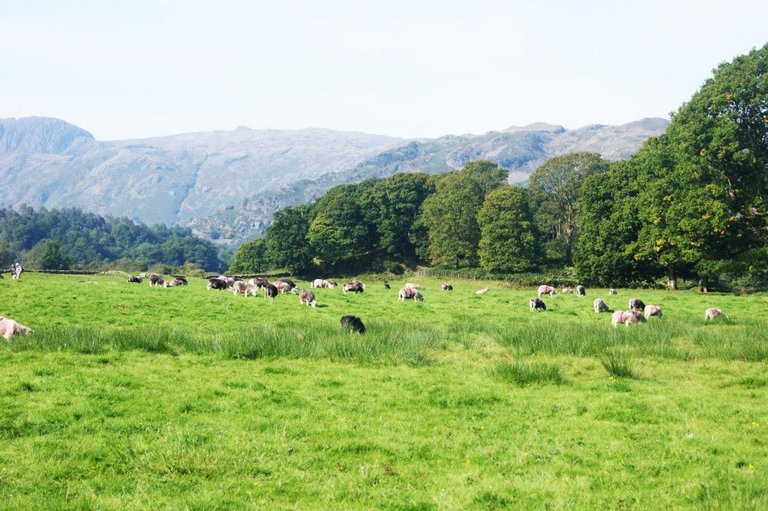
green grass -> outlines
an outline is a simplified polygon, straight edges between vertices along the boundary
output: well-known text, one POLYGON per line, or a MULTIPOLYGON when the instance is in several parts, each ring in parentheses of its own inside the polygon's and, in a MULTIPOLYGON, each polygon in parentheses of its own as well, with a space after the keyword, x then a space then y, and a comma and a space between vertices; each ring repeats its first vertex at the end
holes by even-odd
POLYGON ((425 303, 397 302, 397 282, 389 292, 370 280, 364 295, 344 295, 338 290, 316 290, 320 308, 300 306, 296 295, 280 296, 275 302, 206 290, 203 281, 192 281, 187 288, 153 289, 111 277, 24 274, 21 281, 0 280, 0 313, 33 328, 36 334, 0 343, 0 509, 768 509, 768 328, 766 295, 743 296, 635 290, 610 298, 604 290, 588 290, 588 300, 565 294, 547 299, 547 312, 530 314, 526 304, 534 291, 508 289, 499 283, 456 281, 454 293, 440 292, 439 281, 420 279, 425 303), (634 295, 664 308, 664 320, 613 329, 608 314, 595 315, 590 302, 598 295, 618 310, 634 295), (337 322, 342 314, 360 315, 369 331, 363 336, 342 333, 337 322), (732 321, 704 324, 702 311, 709 306, 722 307, 732 321), (473 291, 490 284, 491 292, 478 298, 473 291))

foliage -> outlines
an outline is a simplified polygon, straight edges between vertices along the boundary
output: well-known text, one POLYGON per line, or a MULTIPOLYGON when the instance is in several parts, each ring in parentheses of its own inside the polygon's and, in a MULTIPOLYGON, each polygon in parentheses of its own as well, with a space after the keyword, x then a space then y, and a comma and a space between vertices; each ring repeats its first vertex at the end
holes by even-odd
POLYGON ((236 274, 250 274, 262 272, 270 268, 266 256, 266 244, 264 239, 258 239, 244 244, 235 252, 235 254, 229 268, 229 273, 236 274))
POLYGON ((504 185, 488 193, 478 215, 478 224, 480 228, 481 237, 478 250, 481 267, 489 272, 502 273, 522 272, 529 271, 536 266, 537 246, 532 214, 529 203, 527 189, 515 186, 504 185))
POLYGON ((266 256, 272 268, 284 268, 295 273, 302 272, 311 265, 311 252, 307 242, 307 235, 310 220, 309 209, 305 204, 293 207, 287 208, 275 213, 273 223, 267 230, 265 240, 266 256))
POLYGON ((105 264, 121 260, 144 267, 159 263, 174 266, 181 266, 187 261, 212 271, 219 270, 221 266, 216 247, 210 242, 194 237, 189 229, 159 225, 148 227, 125 218, 106 218, 74 208, 55 210, 41 209, 37 211, 26 206, 16 210, 8 208, 0 209, 0 241, 5 249, 4 259, 11 255, 14 260, 22 260, 30 266, 51 264, 59 268, 71 266, 80 269, 101 267, 105 264), (50 251, 44 261, 43 256, 46 250, 50 251))
POLYGON ((554 263, 568 265, 572 264, 573 250, 578 236, 580 211, 579 204, 579 193, 584 182, 589 176, 606 173, 610 164, 598 154, 582 152, 553 157, 531 174, 529 182, 529 187, 535 206, 538 229, 544 236, 543 240, 548 258, 554 263))

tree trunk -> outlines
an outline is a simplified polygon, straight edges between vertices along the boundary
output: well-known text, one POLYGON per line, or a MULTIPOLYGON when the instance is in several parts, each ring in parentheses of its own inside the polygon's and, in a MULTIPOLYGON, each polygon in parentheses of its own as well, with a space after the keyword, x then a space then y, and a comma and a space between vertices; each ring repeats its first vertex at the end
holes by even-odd
POLYGON ((674 268, 671 266, 667 268, 667 285, 668 289, 673 290, 678 290, 677 283, 677 277, 675 273, 674 268))

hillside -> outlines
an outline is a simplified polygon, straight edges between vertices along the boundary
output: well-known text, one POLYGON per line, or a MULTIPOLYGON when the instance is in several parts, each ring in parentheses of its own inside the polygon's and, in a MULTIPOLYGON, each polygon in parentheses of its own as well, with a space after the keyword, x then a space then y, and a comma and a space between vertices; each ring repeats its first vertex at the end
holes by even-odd
POLYGON ((550 157, 575 151, 596 151, 611 159, 627 158, 647 137, 661 133, 668 123, 664 119, 648 119, 620 126, 595 125, 573 130, 542 123, 478 135, 450 135, 434 139, 406 140, 392 137, 318 129, 293 130, 254 130, 242 127, 234 130, 183 134, 164 137, 117 141, 97 141, 89 132, 58 119, 33 117, 18 119, 0 119, 0 180, 14 185, 5 189, 0 206, 13 207, 24 204, 37 208, 77 207, 104 215, 129 217, 149 224, 162 223, 190 226, 200 235, 226 242, 238 242, 262 233, 276 208, 314 199, 336 184, 412 171, 437 173, 459 168, 468 161, 481 158, 495 161, 510 171, 510 182, 524 182, 531 171, 550 157))

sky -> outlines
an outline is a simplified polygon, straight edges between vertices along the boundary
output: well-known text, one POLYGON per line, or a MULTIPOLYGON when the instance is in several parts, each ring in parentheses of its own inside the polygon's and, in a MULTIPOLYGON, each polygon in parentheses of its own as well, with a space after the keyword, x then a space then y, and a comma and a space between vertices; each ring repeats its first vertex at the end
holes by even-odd
POLYGON ((590 124, 621 124, 647 117, 668 117, 700 87, 717 65, 768 43, 768 3, 764 0, 608 0, 336 1, 284 0, 280 1, 0 0, 0 118, 35 116, 57 117, 82 127, 101 140, 136 138, 197 131, 226 130, 242 126, 258 129, 297 129, 314 127, 406 137, 436 137, 447 134, 482 133, 541 121, 575 128, 590 124))

